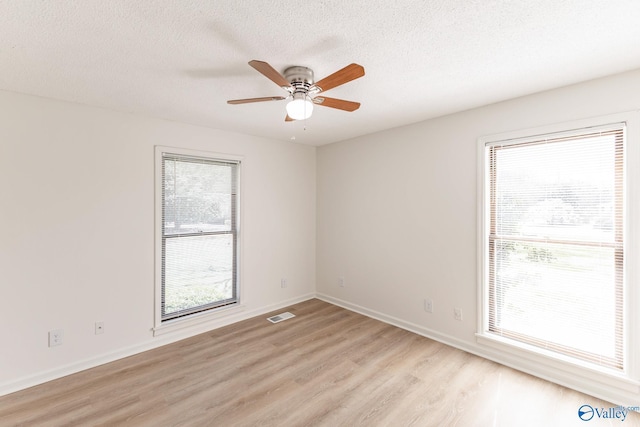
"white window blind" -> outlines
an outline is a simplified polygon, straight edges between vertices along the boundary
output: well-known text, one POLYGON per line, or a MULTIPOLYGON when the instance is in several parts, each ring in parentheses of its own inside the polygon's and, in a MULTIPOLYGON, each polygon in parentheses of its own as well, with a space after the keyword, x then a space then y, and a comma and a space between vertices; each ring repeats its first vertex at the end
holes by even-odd
POLYGON ((488 177, 488 237, 487 242, 488 270, 487 285, 488 320, 485 332, 532 345, 614 369, 623 369, 624 251, 623 233, 624 191, 624 154, 625 128, 624 123, 512 141, 488 143, 485 148, 488 177))
POLYGON ((162 160, 162 226, 161 317, 163 321, 231 304, 237 302, 237 162, 163 153, 162 160))

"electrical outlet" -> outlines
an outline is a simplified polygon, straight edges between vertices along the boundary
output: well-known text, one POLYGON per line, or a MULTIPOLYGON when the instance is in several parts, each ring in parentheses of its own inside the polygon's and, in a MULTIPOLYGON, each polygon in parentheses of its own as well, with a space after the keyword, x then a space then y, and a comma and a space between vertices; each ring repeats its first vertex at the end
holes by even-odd
POLYGON ((287 280, 286 278, 282 278, 281 281, 281 288, 287 288, 287 280))
POLYGON ((345 285, 345 280, 344 276, 339 276, 338 281, 339 287, 343 287, 344 289, 345 285))
POLYGON ((48 341, 49 347, 57 346, 62 345, 63 341, 63 334, 64 336, 63 330, 53 330, 48 332, 48 341))
POLYGON ((96 335, 105 333, 104 332, 104 322, 100 322, 95 322, 95 333, 96 335))
POLYGON ((462 321, 463 319, 462 311, 461 308, 454 308, 454 318, 459 321, 462 321))
POLYGON ((433 303, 432 299, 428 298, 424 300, 424 310, 429 313, 433 313, 433 303))

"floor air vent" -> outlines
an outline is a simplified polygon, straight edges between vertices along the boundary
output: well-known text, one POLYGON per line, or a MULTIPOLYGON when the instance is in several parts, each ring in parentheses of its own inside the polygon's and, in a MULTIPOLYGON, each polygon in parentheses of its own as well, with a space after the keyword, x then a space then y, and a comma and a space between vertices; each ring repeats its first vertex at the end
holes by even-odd
POLYGON ((289 312, 285 312, 268 318, 266 319, 273 323, 277 323, 291 318, 295 317, 295 315, 289 312))

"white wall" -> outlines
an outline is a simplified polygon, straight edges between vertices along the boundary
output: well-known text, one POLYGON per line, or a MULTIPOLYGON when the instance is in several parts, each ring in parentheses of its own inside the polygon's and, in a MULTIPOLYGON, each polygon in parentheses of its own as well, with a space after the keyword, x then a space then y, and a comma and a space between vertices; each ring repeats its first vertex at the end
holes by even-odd
POLYGON ((7 92, 0 92, 0 297, 0 395, 21 388, 251 316, 313 296, 315 289, 315 148, 115 112, 7 92), (173 146, 242 156, 242 279, 244 312, 165 336, 153 338, 154 303, 154 145, 173 146), (64 329, 64 345, 48 349, 47 331, 54 329, 64 329), (94 321, 105 321, 105 334, 94 335, 94 321), (280 278, 288 278, 288 288, 280 288, 280 278))
MULTIPOLYGON (((479 346, 474 335, 477 330, 477 195, 476 154, 477 140, 480 136, 640 109, 640 70, 627 73, 517 99, 321 147, 317 151, 318 230, 317 235, 317 291, 321 298, 393 323, 462 348, 614 401, 631 403, 640 401, 637 384, 621 390, 594 383, 585 377, 574 380, 571 373, 542 371, 533 365, 479 346), (434 300, 434 314, 428 314, 423 308, 423 300, 428 297, 434 300), (462 308, 463 322, 454 320, 453 307, 462 308), (345 287, 339 287, 338 276, 345 276, 345 287)), ((640 144, 637 139, 629 144, 640 144)))

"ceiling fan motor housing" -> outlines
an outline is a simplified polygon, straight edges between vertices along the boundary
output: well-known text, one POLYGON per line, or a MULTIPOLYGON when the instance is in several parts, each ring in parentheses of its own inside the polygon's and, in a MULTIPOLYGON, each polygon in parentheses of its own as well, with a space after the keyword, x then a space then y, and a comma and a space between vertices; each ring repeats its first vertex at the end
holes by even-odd
POLYGON ((294 89, 293 93, 302 93, 307 94, 314 82, 314 77, 313 72, 310 68, 299 66, 293 66, 288 68, 284 71, 284 75, 285 79, 289 81, 291 85, 294 89))

